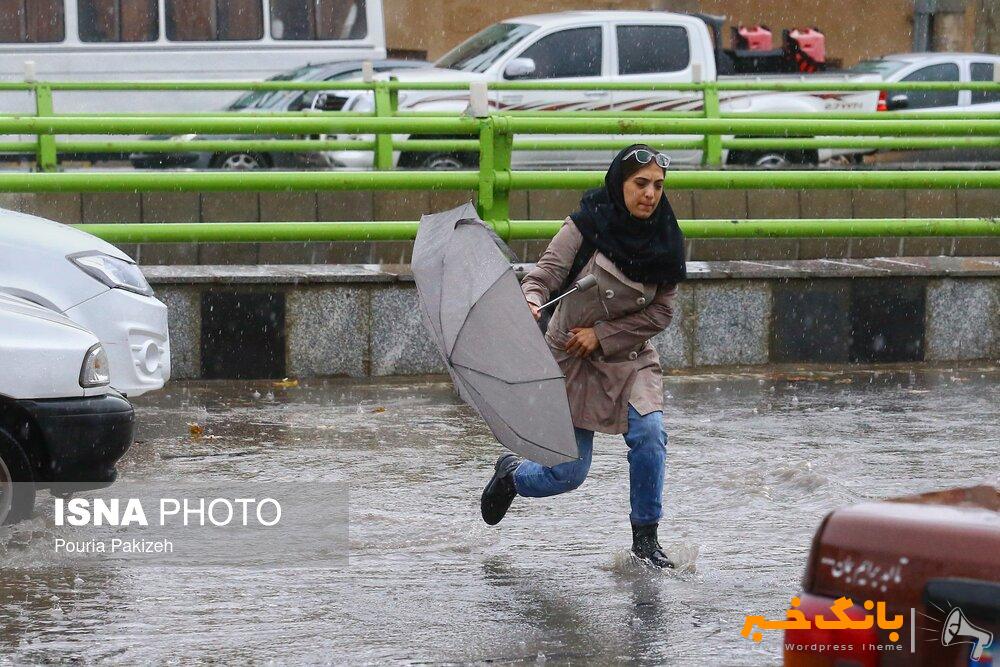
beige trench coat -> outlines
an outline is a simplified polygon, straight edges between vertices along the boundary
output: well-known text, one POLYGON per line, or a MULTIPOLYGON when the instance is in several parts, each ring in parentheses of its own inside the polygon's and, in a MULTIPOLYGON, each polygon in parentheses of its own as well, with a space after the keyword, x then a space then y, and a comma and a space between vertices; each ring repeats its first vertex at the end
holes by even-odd
MULTIPOLYGON (((677 291, 676 286, 638 283, 629 279, 598 250, 580 272, 580 276, 594 274, 598 285, 584 292, 576 292, 563 299, 555 306, 545 337, 554 356, 565 376, 571 414, 575 427, 607 433, 625 433, 628 429, 628 407, 630 403, 641 416, 662 409, 662 377, 658 354, 648 340, 668 327, 673 315, 673 306, 677 291), (600 345, 588 358, 575 357, 564 351, 572 327, 593 327, 600 345)), ((575 224, 568 217, 533 269, 522 280, 521 287, 527 301, 538 307, 549 300, 549 295, 562 285, 583 239, 575 224)))

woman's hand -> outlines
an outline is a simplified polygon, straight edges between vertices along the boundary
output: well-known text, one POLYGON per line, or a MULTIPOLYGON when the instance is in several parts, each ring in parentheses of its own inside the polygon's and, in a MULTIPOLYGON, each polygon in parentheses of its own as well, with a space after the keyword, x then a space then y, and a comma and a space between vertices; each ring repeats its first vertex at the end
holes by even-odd
POLYGON ((540 319, 541 315, 539 307, 534 305, 530 302, 528 302, 529 307, 532 315, 537 322, 540 319))
POLYGON ((565 348, 568 353, 581 358, 587 358, 599 347, 599 341, 592 327, 574 327, 569 330, 573 334, 567 343, 565 348))

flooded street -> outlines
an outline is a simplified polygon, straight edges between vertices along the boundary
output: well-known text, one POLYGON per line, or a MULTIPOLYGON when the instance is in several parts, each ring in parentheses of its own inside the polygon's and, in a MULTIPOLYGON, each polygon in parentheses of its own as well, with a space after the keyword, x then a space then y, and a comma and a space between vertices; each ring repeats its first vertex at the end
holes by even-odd
MULTIPOLYGON (((811 538, 825 512, 856 501, 977 483, 1000 484, 1000 368, 986 365, 932 369, 859 369, 847 372, 766 371, 664 378, 668 452, 661 543, 684 566, 680 572, 653 572, 629 560, 627 449, 620 436, 597 435, 590 477, 578 491, 549 499, 518 498, 502 524, 488 528, 479 517, 479 495, 501 450, 481 420, 457 399, 447 381, 367 383, 316 380, 285 388, 270 382, 171 382, 164 391, 137 398, 138 441, 119 468, 122 482, 176 485, 178 491, 199 481, 232 480, 255 483, 316 481, 345 483, 349 491, 349 565, 321 567, 290 561, 285 568, 166 566, 112 563, 79 571, 51 557, 52 501, 42 493, 36 520, 0 531, 0 547, 18 555, 0 574, 0 662, 243 663, 528 663, 773 665, 781 660, 781 633, 771 633, 758 645, 739 636, 746 613, 780 618, 799 585, 811 538)), ((273 556, 281 557, 284 545, 275 540, 273 556)))

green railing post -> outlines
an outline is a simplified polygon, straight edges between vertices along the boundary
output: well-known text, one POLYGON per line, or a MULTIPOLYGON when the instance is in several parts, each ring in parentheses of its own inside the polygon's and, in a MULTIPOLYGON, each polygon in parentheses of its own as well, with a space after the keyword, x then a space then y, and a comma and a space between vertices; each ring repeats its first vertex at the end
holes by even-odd
POLYGON ((509 239, 510 229, 509 195, 510 187, 511 161, 513 150, 513 136, 505 126, 504 119, 492 116, 483 120, 480 130, 480 148, 479 187, 477 207, 480 216, 483 220, 492 224, 496 232, 505 240, 509 239))
MULTIPOLYGON (((46 172, 56 171, 58 167, 58 161, 55 138, 52 134, 38 132, 37 137, 36 160, 36 170, 46 172)), ((53 116, 53 109, 52 90, 50 86, 43 84, 36 84, 34 88, 36 103, 36 117, 53 116)))
POLYGON ((494 140, 493 121, 491 117, 480 122, 479 141, 479 174, 477 200, 477 208, 480 218, 486 221, 490 220, 486 211, 492 210, 494 197, 494 173, 493 166, 494 140))
MULTIPOLYGON (((704 143, 702 163, 709 166, 722 166, 722 139, 720 133, 704 134, 704 143)), ((705 83, 703 90, 703 99, 704 117, 710 119, 718 119, 720 114, 719 90, 715 83, 705 83)))
MULTIPOLYGON (((399 108, 399 89, 394 87, 389 90, 389 116, 396 116, 399 108)), ((399 80, 394 76, 390 76, 390 82, 396 82, 399 80)))
MULTIPOLYGON (((393 166, 392 132, 381 132, 376 134, 374 163, 377 170, 391 170, 393 166)), ((395 115, 396 101, 385 81, 375 81, 374 100, 376 117, 391 117, 395 115)))

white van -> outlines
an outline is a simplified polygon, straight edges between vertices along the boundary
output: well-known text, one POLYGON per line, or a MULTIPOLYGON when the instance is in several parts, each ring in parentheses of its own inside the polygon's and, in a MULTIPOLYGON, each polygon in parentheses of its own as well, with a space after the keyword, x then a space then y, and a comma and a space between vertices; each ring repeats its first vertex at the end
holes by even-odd
POLYGON ((0 208, 0 292, 25 299, 55 313, 64 315, 82 327, 94 333, 101 342, 110 362, 111 386, 123 394, 132 397, 161 388, 170 377, 170 352, 166 306, 154 297, 152 289, 133 260, 114 246, 94 236, 54 221, 0 208))
MULTIPOLYGON (((31 0, 4 4, 0 18, 0 81, 20 81, 25 77, 25 62, 32 61, 38 80, 69 81, 260 80, 281 72, 296 69, 309 63, 384 58, 386 54, 381 0, 118 0, 31 0)), ((54 103, 56 113, 122 113, 164 111, 175 112, 206 111, 221 108, 240 95, 240 91, 191 93, 117 91, 113 92, 55 92, 54 103)), ((34 113, 34 97, 25 92, 2 92, 0 106, 7 113, 34 113)))
POLYGON ((117 477, 116 463, 133 443, 135 427, 134 409, 124 397, 109 388, 108 359, 96 335, 64 316, 23 299, 0 293, 0 525, 31 517, 36 489, 49 488, 58 494, 109 486, 117 477))

